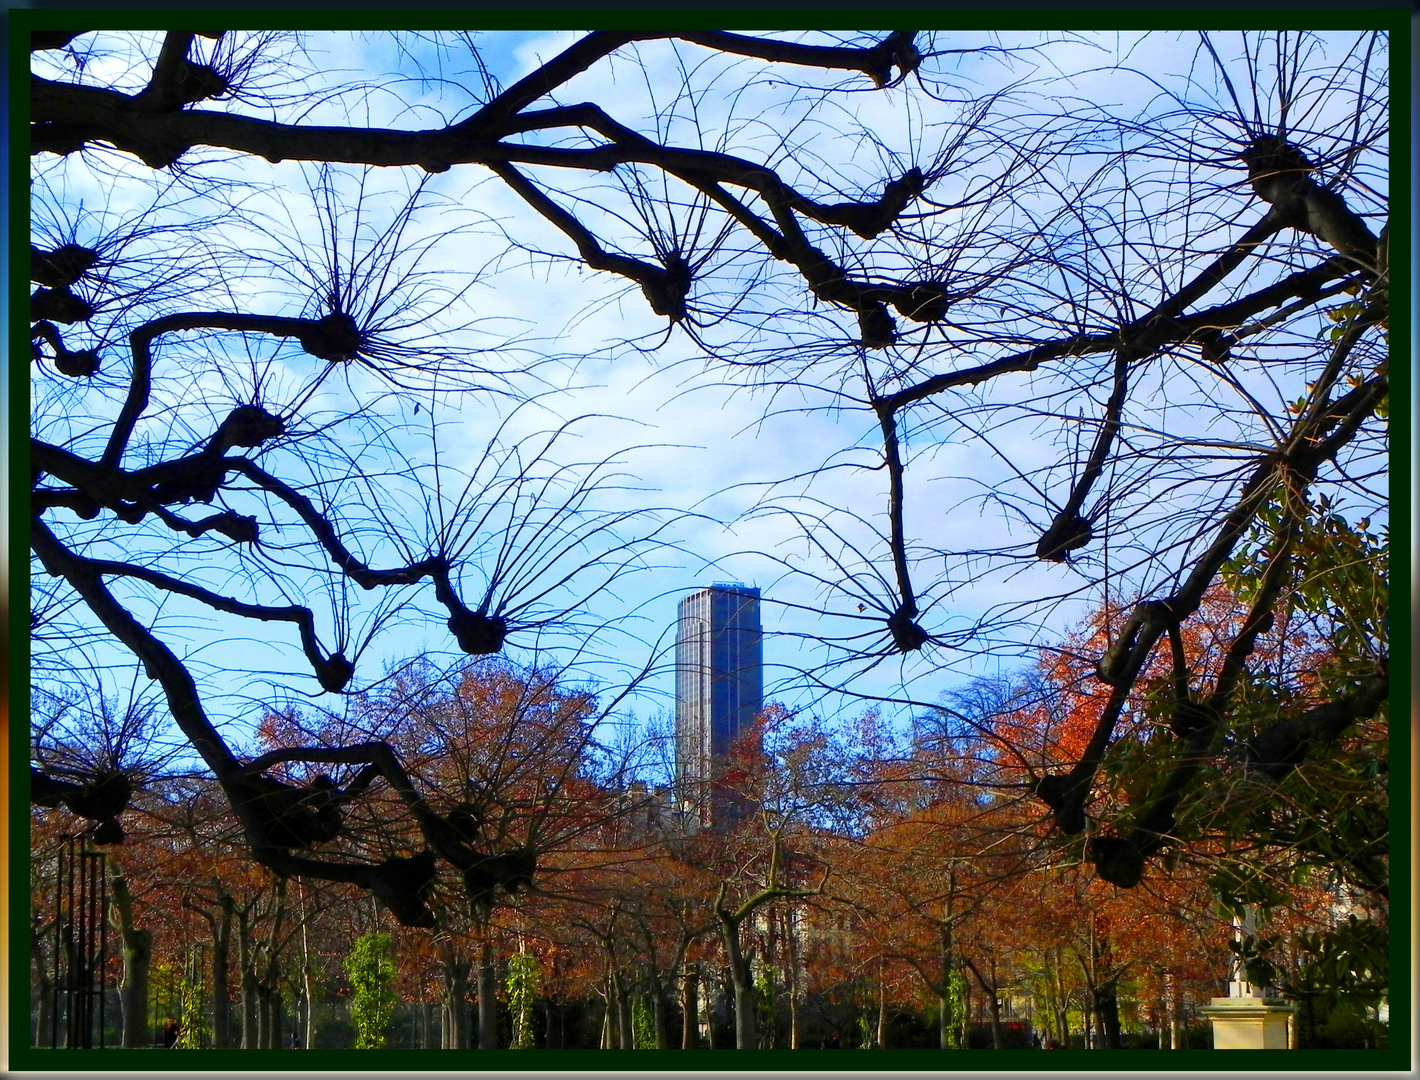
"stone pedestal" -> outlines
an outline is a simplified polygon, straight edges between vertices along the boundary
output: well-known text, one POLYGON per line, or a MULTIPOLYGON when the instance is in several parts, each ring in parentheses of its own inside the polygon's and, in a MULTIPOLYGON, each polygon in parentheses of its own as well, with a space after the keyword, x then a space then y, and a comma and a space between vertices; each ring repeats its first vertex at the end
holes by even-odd
POLYGON ((1210 1020, 1213 1031, 1214 1049, 1289 1049, 1288 1020, 1296 1008, 1280 999, 1246 996, 1213 997, 1209 1006, 1200 1009, 1201 1014, 1210 1020))

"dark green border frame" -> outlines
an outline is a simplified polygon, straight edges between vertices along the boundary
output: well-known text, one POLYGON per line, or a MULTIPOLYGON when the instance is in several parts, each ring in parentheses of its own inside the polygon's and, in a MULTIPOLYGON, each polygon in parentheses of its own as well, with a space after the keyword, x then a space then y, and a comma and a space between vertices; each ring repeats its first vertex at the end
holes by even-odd
MULTIPOLYGON (((1405 0, 1353 0, 1346 8, 1311 7, 1293 0, 1255 0, 1245 8, 1214 0, 1188 8, 1142 10, 1138 0, 1105 0, 1094 8, 1065 10, 1032 0, 993 0, 989 10, 956 7, 950 0, 900 0, 893 8, 870 10, 848 0, 781 0, 774 8, 683 8, 667 12, 663 0, 626 0, 616 9, 601 9, 553 0, 520 0, 517 8, 364 9, 347 0, 329 0, 329 6, 285 7, 277 0, 259 0, 243 9, 195 10, 192 0, 128 9, 98 9, 52 0, 42 8, 13 8, 8 18, 9 93, 11 224, 9 311, 23 310, 28 304, 28 203, 18 195, 28 187, 28 49, 23 46, 31 29, 100 24, 106 28, 161 29, 172 25, 174 8, 194 27, 389 29, 393 27, 535 29, 572 25, 606 29, 647 24, 645 9, 656 9, 658 23, 680 27, 766 29, 926 23, 930 28, 1002 28, 1001 10, 1014 10, 1011 29, 1272 29, 1280 24, 1307 29, 1385 29, 1391 32, 1392 142, 1410 146, 1409 156, 1392 159, 1391 192, 1410 193, 1412 201, 1392 199, 1393 234, 1410 241, 1391 252, 1392 292, 1413 298, 1414 207, 1413 22, 1405 0)), ((1391 690, 1392 717, 1408 713, 1412 723, 1391 726, 1391 759, 1407 765, 1392 775, 1392 972, 1410 972, 1393 980, 1390 995, 1390 1045, 1386 1051, 1266 1051, 1241 1059, 1199 1050, 1168 1053, 1071 1051, 1043 1060, 1024 1050, 949 1056, 933 1050, 885 1050, 865 1056, 846 1051, 477 1051, 426 1058, 417 1051, 249 1051, 204 1058, 161 1051, 46 1051, 29 1049, 28 905, 20 906, 11 890, 8 960, 10 1046, 4 1048, 10 1069, 61 1073, 221 1071, 235 1073, 367 1071, 435 1074, 454 1070, 504 1073, 757 1072, 1271 1072, 1410 1072, 1414 1034, 1413 837, 1415 708, 1408 665, 1402 664, 1391 690)), ((28 560, 18 559, 28 542, 20 530, 28 515, 17 501, 11 508, 10 710, 9 883, 27 882, 28 870, 28 745, 17 718, 29 713, 28 560)), ((1413 305, 1398 305, 1391 318, 1391 342, 1410 362, 1392 365, 1392 412, 1402 419, 1391 435, 1401 483, 1392 483, 1391 529, 1406 539, 1400 565, 1392 558, 1392 593, 1411 597, 1416 610, 1392 625, 1392 655, 1414 657, 1411 631, 1420 603, 1413 590, 1410 527, 1413 520, 1413 305)), ((28 370, 17 359, 28 355, 28 339, 12 324, 9 375, 11 431, 28 426, 28 370)), ((11 438, 10 491, 28 490, 29 447, 11 438)))

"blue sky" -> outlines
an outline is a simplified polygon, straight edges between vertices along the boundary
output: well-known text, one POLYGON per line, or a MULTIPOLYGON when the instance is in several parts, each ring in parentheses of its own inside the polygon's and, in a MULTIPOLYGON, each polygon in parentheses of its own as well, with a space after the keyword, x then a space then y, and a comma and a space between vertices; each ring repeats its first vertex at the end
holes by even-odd
MULTIPOLYGON (((642 717, 670 706, 674 680, 665 661, 677 599, 710 581, 741 580, 763 589, 771 682, 821 662, 811 640, 855 623, 854 593, 831 581, 822 554, 785 515, 764 513, 760 502, 860 513, 869 525, 881 520, 884 497, 876 423, 831 386, 761 385, 706 362, 699 348, 649 310, 638 288, 563 260, 571 245, 480 169, 462 166, 429 180, 423 229, 457 231, 431 247, 422 267, 459 281, 472 315, 457 339, 514 371, 523 393, 556 391, 515 412, 507 399, 480 395, 437 409, 438 435, 406 400, 378 399, 371 418, 397 419, 411 434, 398 453, 487 479, 486 445, 501 423, 504 447, 527 447, 562 420, 578 418, 565 441, 573 460, 591 462, 616 453, 624 480, 592 499, 609 509, 629 504, 692 511, 663 535, 679 549, 648 554, 646 569, 597 594, 586 610, 601 629, 590 647, 580 635, 548 638, 546 653, 515 637, 510 655, 521 662, 571 660, 575 672, 612 690, 660 655, 657 672, 627 705, 642 717), (785 481, 827 464, 838 466, 815 482, 785 481), (551 361, 531 372, 519 370, 533 354, 551 361), (523 252, 499 246, 504 235, 515 235, 523 252)), ((1019 665, 1083 617, 1101 595, 1090 579, 1100 568, 1024 562, 975 577, 968 551, 1008 544, 1033 545, 1039 526, 1002 511, 1000 492, 1060 494, 1071 470, 1076 428, 1006 408, 1014 395, 1064 392, 1041 375, 962 398, 956 413, 908 433, 911 533, 944 553, 924 560, 923 581, 946 571, 927 628, 949 640, 992 610, 1006 614, 997 634, 877 666, 854 683, 863 694, 930 702, 964 680, 1019 665), (990 444, 974 436, 977 413, 999 425, 990 444)), ((598 65, 561 90, 559 102, 596 101, 634 127, 676 102, 675 139, 690 138, 689 107, 680 79, 697 85, 696 117, 714 145, 780 158, 791 182, 835 181, 864 191, 910 164, 927 164, 956 121, 955 106, 897 90, 805 97, 755 61, 700 67, 705 50, 656 44, 644 70, 625 58, 598 65), (770 76, 745 85, 744 71, 770 76)), ((981 53, 940 60, 944 84, 976 96, 1014 86, 1003 116, 1024 130, 1033 111, 1054 104, 1127 116, 1152 108, 1199 63, 1196 36, 1164 35, 1124 39, 1111 34, 1049 42, 1040 53, 1012 59, 981 53)), ((340 57, 341 77, 367 79, 373 89, 314 109, 308 120, 430 127, 468 115, 480 83, 466 56, 412 42, 401 52, 387 35, 310 41, 317 54, 340 57)), ((177 603, 143 613, 171 632, 210 681, 215 709, 238 731, 273 693, 301 685, 302 659, 285 637, 260 626, 214 626, 177 603)), ((300 268, 276 258, 275 235, 292 244, 315 228, 308 167, 243 161, 211 169, 266 186, 243 196, 243 208, 271 231, 224 233, 224 243, 273 255, 271 281, 234 299, 285 315, 300 303, 300 268)), ((142 169, 120 165, 119 181, 84 174, 76 160, 64 175, 58 205, 126 213, 143 204, 142 169)), ((485 64, 505 87, 569 42, 569 35, 522 32, 479 36, 485 64)), ((449 648, 441 617, 407 621, 377 639, 364 659, 366 676, 422 650, 449 648)), ((1199 438, 1226 387, 1166 383, 1161 373, 1157 394, 1172 395, 1171 436, 1199 438)), ((705 338, 747 336, 765 353, 796 351, 793 320, 766 310, 763 325, 709 326, 705 338)), ((367 224, 382 228, 413 179, 379 174, 367 224)), ((1106 205, 1143 215, 1191 177, 1180 176, 1106 205)), ((429 490, 391 480, 388 504, 417 515, 438 510, 429 490)), ((1274 405, 1299 389, 1259 369, 1248 389, 1274 405)), ((815 708, 859 709, 857 705, 771 684, 770 695, 815 708)), ((562 176, 570 198, 603 199, 609 177, 562 176)), ((1124 245, 1100 250, 1101 271, 1144 274, 1124 245)), ((282 357, 269 370, 295 394, 310 372, 282 357)), ((943 346, 905 359, 937 371, 962 359, 943 346)), ((1085 192, 1099 153, 1056 178, 1085 192)), ((1019 213, 1060 202, 1059 186, 1021 196, 1019 213)), ((966 167, 944 179, 940 191, 969 192, 977 173, 966 167)), ((354 627, 371 627, 379 611, 351 594, 354 627)), ((1140 589, 1167 582, 1167 569, 1151 563, 1138 571, 1140 589)), ((596 218, 608 243, 635 238, 606 216, 596 218)), ((839 317, 814 309, 804 341, 839 317)), ((321 388, 312 406, 338 408, 339 388, 321 388)), ((843 520, 844 537, 867 543, 865 527, 843 520)), ((1226 436, 1235 447, 1248 437, 1240 418, 1226 436)), ((1221 92, 1200 74, 1194 93, 1221 92)), ((107 62, 116 73, 126 62, 119 49, 107 62)), ((462 483, 449 473, 446 505, 462 483)))

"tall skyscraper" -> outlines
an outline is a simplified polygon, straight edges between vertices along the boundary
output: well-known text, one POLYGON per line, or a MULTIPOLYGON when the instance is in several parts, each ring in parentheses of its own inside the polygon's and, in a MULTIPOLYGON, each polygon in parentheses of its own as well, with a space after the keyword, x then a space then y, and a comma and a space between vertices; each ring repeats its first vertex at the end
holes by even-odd
POLYGON ((745 805, 745 795, 719 783, 720 772, 735 741, 750 726, 763 706, 763 669, 759 590, 736 583, 722 583, 691 593, 679 602, 676 651, 676 784, 679 801, 702 828, 717 828, 738 818, 745 805))

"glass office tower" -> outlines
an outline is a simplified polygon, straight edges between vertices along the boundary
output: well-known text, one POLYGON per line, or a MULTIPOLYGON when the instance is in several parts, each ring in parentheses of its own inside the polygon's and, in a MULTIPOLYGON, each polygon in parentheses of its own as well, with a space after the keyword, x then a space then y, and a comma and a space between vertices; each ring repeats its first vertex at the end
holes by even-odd
POLYGON ((676 650, 676 782, 681 805, 702 828, 716 828, 734 822, 744 810, 746 795, 718 782, 722 767, 739 735, 750 727, 763 705, 763 671, 759 589, 723 582, 687 595, 679 603, 676 650))

